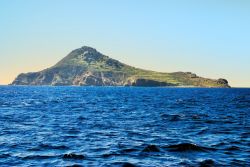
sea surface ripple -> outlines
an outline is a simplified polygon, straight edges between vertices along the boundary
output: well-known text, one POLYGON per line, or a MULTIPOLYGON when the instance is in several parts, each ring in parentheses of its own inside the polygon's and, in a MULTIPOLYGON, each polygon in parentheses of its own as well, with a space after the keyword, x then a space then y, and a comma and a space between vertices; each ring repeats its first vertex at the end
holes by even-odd
POLYGON ((106 87, 40 87, 18 86, 0 86, 0 166, 128 166, 139 166, 144 167, 165 166, 250 166, 250 89, 174 88, 106 87))

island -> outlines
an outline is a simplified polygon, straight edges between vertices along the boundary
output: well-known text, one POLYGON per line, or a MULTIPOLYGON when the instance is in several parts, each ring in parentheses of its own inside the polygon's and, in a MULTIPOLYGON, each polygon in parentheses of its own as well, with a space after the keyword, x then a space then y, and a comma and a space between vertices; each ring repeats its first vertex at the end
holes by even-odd
POLYGON ((83 46, 83 47, 76 49, 71 52, 64 58, 52 67, 43 70, 38 72, 32 72, 19 74, 16 78, 10 85, 39 85, 62 86, 130 86, 153 87, 164 87, 168 86, 177 87, 177 86, 184 87, 209 87, 228 88, 230 87, 226 79, 210 79, 201 77, 191 72, 175 72, 169 73, 163 72, 159 72, 137 68, 123 63, 117 60, 111 58, 99 52, 95 49, 87 46, 83 46))

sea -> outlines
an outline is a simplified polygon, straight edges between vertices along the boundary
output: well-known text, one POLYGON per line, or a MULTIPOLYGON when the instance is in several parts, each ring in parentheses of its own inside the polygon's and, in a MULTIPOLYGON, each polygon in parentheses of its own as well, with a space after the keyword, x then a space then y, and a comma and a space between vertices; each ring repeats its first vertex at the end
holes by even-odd
POLYGON ((156 166, 163 167, 206 167, 215 166, 250 167, 250 89, 244 88, 173 88, 159 87, 155 88, 143 87, 73 87, 31 86, 0 86, 0 167, 19 166, 23 167, 34 166, 77 166, 144 167, 152 167, 156 166))

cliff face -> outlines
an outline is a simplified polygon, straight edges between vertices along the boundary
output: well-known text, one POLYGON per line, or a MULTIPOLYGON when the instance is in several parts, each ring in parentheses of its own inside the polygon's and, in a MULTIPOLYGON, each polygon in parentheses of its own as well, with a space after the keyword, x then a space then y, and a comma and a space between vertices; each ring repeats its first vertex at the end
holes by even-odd
POLYGON ((102 86, 187 86, 210 87, 229 87, 227 80, 223 79, 214 80, 200 77, 190 72, 163 73, 140 69, 127 65, 102 54, 96 50, 90 47, 85 46, 78 49, 74 50, 54 66, 39 72, 35 72, 23 74, 18 75, 16 79, 12 83, 12 85, 72 85, 77 85, 81 86, 85 85, 102 86))

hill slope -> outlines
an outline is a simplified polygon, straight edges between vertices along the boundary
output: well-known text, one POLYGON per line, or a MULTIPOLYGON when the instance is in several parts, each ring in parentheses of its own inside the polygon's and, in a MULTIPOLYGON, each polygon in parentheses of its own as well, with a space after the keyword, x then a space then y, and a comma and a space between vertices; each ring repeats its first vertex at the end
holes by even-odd
POLYGON ((223 79, 214 80, 200 77, 190 72, 185 72, 165 73, 146 70, 141 69, 130 66, 108 57, 102 54, 95 49, 85 46, 78 49, 74 50, 70 53, 64 58, 55 65, 47 69, 43 70, 39 72, 34 72, 23 74, 18 75, 16 79, 12 83, 12 85, 77 85, 81 86, 83 85, 106 86, 187 86, 210 87, 229 87, 227 80, 223 79))

